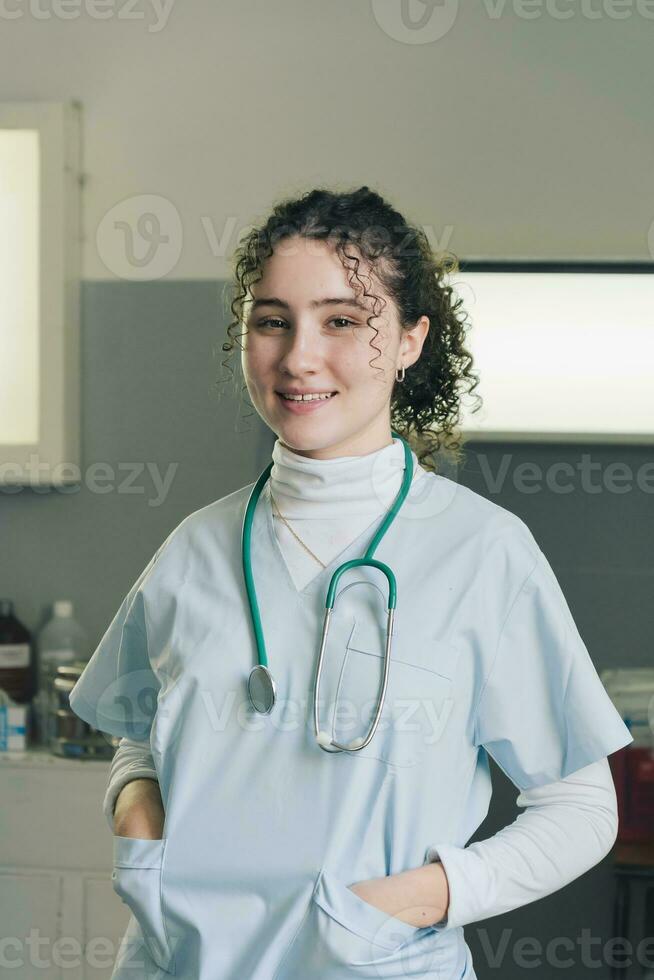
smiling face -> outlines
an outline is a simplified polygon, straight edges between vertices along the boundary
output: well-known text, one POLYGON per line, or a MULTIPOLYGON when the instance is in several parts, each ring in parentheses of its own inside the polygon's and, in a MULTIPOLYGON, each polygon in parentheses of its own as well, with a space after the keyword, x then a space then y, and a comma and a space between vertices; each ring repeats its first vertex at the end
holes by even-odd
POLYGON ((390 402, 396 369, 412 364, 419 356, 430 323, 425 316, 410 330, 402 330, 395 305, 374 275, 370 267, 362 258, 358 272, 368 292, 386 300, 385 310, 368 325, 367 319, 373 312, 374 298, 362 296, 356 278, 357 291, 347 282, 350 275, 329 243, 295 236, 279 242, 273 254, 265 262, 262 278, 251 287, 252 298, 245 301, 242 367, 251 401, 260 416, 288 449, 311 458, 320 459, 369 454, 391 443, 390 402), (286 400, 280 392, 322 393, 332 397, 308 401, 286 400))

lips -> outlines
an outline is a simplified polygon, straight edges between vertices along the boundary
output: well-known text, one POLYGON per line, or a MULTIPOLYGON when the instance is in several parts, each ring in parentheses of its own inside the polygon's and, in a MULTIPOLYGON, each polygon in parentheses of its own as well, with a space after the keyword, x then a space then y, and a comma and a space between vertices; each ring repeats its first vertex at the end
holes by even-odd
POLYGON ((298 402, 303 401, 328 400, 325 396, 333 397, 337 392, 327 392, 301 393, 304 394, 311 394, 312 398, 307 398, 301 397, 292 393, 277 392, 280 396, 286 400, 290 400, 298 402))
POLYGON ((328 398, 312 398, 308 399, 298 398, 287 398, 280 392, 275 392, 285 410, 293 414, 306 414, 316 412, 331 403, 338 394, 338 392, 332 392, 328 398))

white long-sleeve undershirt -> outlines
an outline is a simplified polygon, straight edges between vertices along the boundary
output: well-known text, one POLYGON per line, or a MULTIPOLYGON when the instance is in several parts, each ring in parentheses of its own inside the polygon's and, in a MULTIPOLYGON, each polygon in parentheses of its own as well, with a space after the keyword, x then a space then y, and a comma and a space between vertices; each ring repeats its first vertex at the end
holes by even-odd
MULTIPOLYGON (((513 822, 490 838, 463 847, 447 844, 433 846, 428 859, 441 861, 448 880, 450 896, 446 927, 461 926, 518 908, 558 890, 597 864, 610 850, 617 836, 618 820, 616 793, 607 757, 603 758, 556 782, 521 792, 515 802, 526 809, 513 822)), ((300 455, 283 446, 278 438, 273 447, 270 487, 275 504, 310 549, 327 565, 386 510, 399 490, 404 462, 403 444, 396 441, 369 455, 317 461, 300 455)), ((158 778, 149 743, 122 738, 112 761, 103 810, 112 832, 115 801, 126 783, 137 778, 158 778)), ((273 509, 275 533, 296 588, 302 589, 323 568, 299 543, 273 509)), ((411 494, 420 495, 420 480, 425 472, 413 453, 414 475, 411 494)))

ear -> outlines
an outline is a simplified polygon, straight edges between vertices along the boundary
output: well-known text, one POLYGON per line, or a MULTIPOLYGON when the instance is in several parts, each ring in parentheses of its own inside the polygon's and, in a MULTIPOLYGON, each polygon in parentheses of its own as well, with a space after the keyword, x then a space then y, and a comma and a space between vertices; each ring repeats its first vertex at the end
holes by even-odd
POLYGON ((421 354, 423 345, 429 330, 430 324, 429 318, 423 314, 412 328, 403 328, 398 360, 398 367, 403 364, 406 369, 418 360, 421 354))

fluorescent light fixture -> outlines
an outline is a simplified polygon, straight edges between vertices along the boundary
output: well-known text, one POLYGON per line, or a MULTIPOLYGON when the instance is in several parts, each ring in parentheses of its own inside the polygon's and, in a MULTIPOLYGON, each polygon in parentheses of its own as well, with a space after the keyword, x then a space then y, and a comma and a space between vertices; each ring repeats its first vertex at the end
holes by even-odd
POLYGON ((0 295, 0 444, 37 443, 39 434, 39 138, 38 130, 0 130, 0 295))
POLYGON ((451 275, 450 282, 469 315, 468 344, 480 382, 473 395, 465 395, 461 426, 469 440, 654 442, 654 263, 550 263, 506 263, 462 263, 462 271, 451 275), (474 395, 479 392, 484 404, 478 412, 472 413, 474 395))
POLYGON ((22 486, 79 483, 79 323, 80 107, 78 103, 24 103, 0 103, 0 484, 22 486))

